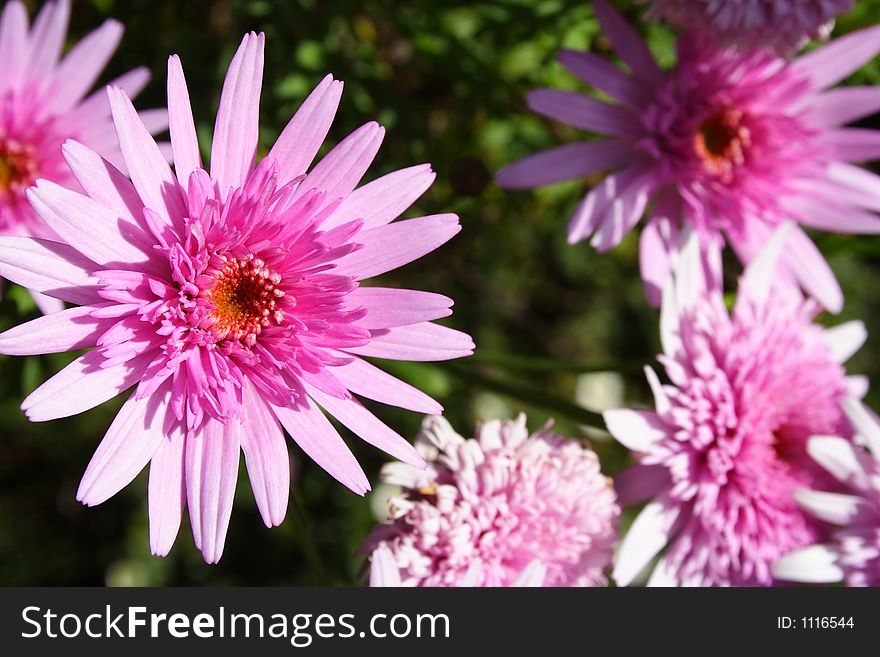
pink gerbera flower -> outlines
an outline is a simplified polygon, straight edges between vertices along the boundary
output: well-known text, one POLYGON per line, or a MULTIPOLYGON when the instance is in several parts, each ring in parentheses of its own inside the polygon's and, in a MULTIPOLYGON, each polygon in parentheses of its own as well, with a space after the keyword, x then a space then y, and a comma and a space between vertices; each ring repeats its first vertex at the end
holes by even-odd
POLYGON ((169 167, 121 88, 109 87, 110 106, 130 179, 76 141, 64 143, 64 156, 85 195, 41 179, 27 194, 37 212, 70 246, 49 240, 14 237, 0 238, 0 273, 23 285, 80 306, 24 324, 0 335, 0 354, 35 354, 93 347, 31 394, 21 406, 32 421, 43 421, 83 412, 136 385, 90 462, 76 496, 86 505, 97 505, 121 490, 150 462, 149 501, 152 552, 166 555, 175 539, 186 500, 196 545, 209 563, 221 557, 242 450, 261 517, 269 527, 283 521, 288 500, 289 468, 282 426, 317 463, 359 495, 370 489, 366 476, 321 408, 372 444, 411 464, 424 463, 412 446, 363 407, 351 393, 420 412, 439 413, 442 407, 425 395, 367 363, 361 356, 415 360, 439 360, 468 355, 474 346, 468 336, 430 321, 450 314, 451 299, 427 292, 361 286, 359 281, 406 264, 437 248, 460 230, 456 215, 437 215, 390 223, 429 187, 435 175, 427 164, 395 172, 355 189, 379 148, 384 130, 374 122, 366 124, 341 142, 306 174, 332 123, 343 86, 328 75, 301 106, 266 157, 255 167, 264 36, 247 34, 228 69, 215 125, 209 174, 202 166, 183 71, 176 55, 168 61, 168 101, 175 172, 169 167))
MULTIPOLYGON (((111 19, 86 37, 59 62, 70 13, 70 0, 57 0, 46 3, 30 29, 25 5, 17 0, 5 3, 0 22, 0 172, 0 235, 26 235, 58 239, 32 210, 25 197, 25 191, 40 177, 70 188, 80 189, 61 157, 61 143, 68 138, 75 138, 117 165, 122 165, 106 95, 102 90, 86 97, 119 43, 124 27, 111 19)), ((146 85, 150 75, 146 69, 139 67, 113 82, 133 97, 146 85)), ((167 114, 163 111, 148 111, 140 115, 152 134, 167 128, 167 114)), ((60 301, 35 293, 34 298, 45 312, 59 311, 64 306, 60 301)))
POLYGON ((715 42, 747 50, 765 46, 784 56, 800 48, 812 38, 828 38, 836 16, 849 12, 853 5, 853 0, 638 0, 644 4, 648 2, 651 6, 646 15, 651 18, 660 18, 675 26, 689 30, 702 30, 707 32, 715 42))
POLYGON ((597 454, 574 441, 550 432, 548 426, 530 436, 523 414, 515 421, 492 421, 482 424, 475 439, 465 440, 441 417, 427 417, 415 444, 430 466, 424 471, 400 462, 383 467, 383 479, 404 488, 403 494, 391 500, 391 524, 379 525, 363 546, 372 553, 372 586, 594 586, 606 584, 605 568, 610 562, 620 513, 610 480, 601 474, 597 454))
POLYGON ((864 443, 868 449, 843 438, 831 436, 812 437, 808 443, 808 452, 820 465, 840 483, 846 492, 832 492, 809 490, 799 490, 794 493, 802 507, 819 519, 836 526, 829 542, 810 546, 784 556, 773 565, 773 573, 779 579, 816 583, 845 581, 850 586, 880 586, 880 419, 858 402, 849 399, 843 408, 858 433, 856 443, 864 443))
POLYGON ((663 386, 651 369, 646 370, 655 398, 656 410, 615 410, 604 413, 608 429, 616 439, 633 451, 638 464, 618 475, 618 491, 625 505, 653 498, 635 519, 618 553, 613 576, 619 585, 628 585, 664 546, 669 546, 653 572, 649 585, 770 585, 774 581, 769 567, 781 555, 817 541, 822 527, 799 508, 791 493, 796 489, 828 480, 805 452, 809 436, 822 432, 850 436, 850 428, 839 407, 843 398, 864 393, 862 380, 847 378, 842 364, 866 339, 863 324, 854 321, 828 330, 812 322, 820 309, 814 301, 802 298, 796 287, 779 285, 776 275, 779 256, 792 227, 785 223, 758 257, 746 269, 732 313, 727 312, 721 290, 702 283, 698 242, 690 237, 663 298, 661 333, 664 355, 659 358, 671 383, 663 386))
MULTIPOLYGON (((527 157, 497 173, 498 184, 509 187, 532 187, 596 173, 605 169, 614 170, 580 202, 569 222, 568 235, 571 244, 592 236, 591 244, 601 252, 613 248, 647 214, 648 218, 641 236, 641 270, 651 304, 657 304, 669 272, 670 253, 679 244, 682 226, 691 226, 699 235, 710 277, 720 277, 720 250, 726 240, 744 263, 749 263, 777 224, 789 218, 809 227, 842 232, 880 233, 880 177, 849 163, 880 158, 880 131, 841 127, 880 108, 880 88, 856 87, 824 91, 880 52, 880 25, 844 37, 789 63, 764 51, 748 54, 718 48, 705 36, 687 35, 679 42, 677 67, 664 73, 640 38, 604 0, 596 0, 595 8, 603 30, 631 70, 631 76, 592 53, 563 50, 558 59, 580 78, 618 101, 614 104, 568 91, 541 89, 527 96, 534 111, 608 137, 564 146, 527 157)), ((807 291, 833 312, 840 311, 843 296, 831 270, 807 235, 797 228, 789 238, 784 275, 796 277, 807 291)))

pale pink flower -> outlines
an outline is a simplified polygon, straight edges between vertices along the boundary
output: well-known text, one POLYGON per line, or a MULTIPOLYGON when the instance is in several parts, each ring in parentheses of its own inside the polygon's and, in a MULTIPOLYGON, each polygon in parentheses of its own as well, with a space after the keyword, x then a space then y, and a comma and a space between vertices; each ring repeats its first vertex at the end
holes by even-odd
POLYGON ((864 343, 865 331, 861 322, 851 322, 828 330, 813 322, 820 306, 802 297, 797 287, 779 285, 776 266, 792 225, 784 224, 757 258, 746 268, 733 311, 728 313, 721 290, 702 281, 699 248, 694 237, 689 238, 664 295, 661 318, 662 364, 671 383, 662 385, 653 370, 645 368, 655 399, 656 410, 611 410, 604 415, 610 433, 633 452, 638 464, 618 475, 615 482, 624 505, 651 499, 630 527, 617 556, 613 576, 619 585, 628 585, 663 548, 667 548, 648 581, 652 585, 773 585, 770 567, 779 556, 817 541, 822 527, 798 507, 791 492, 828 479, 805 452, 809 436, 828 432, 849 437, 851 429, 839 407, 843 398, 864 394, 864 380, 847 378, 842 363, 864 343))
POLYGON ((108 88, 112 113, 130 180, 84 145, 68 140, 63 154, 85 195, 41 179, 27 194, 36 211, 69 246, 46 239, 0 237, 0 273, 28 287, 80 306, 32 321, 0 335, 0 353, 23 355, 92 348, 33 392, 21 405, 33 422, 81 413, 136 385, 97 450, 79 487, 77 498, 91 507, 113 496, 150 462, 149 501, 152 552, 166 555, 176 537, 184 504, 188 504, 195 542, 208 562, 217 562, 223 550, 242 449, 259 511, 268 527, 282 522, 288 502, 289 462, 282 425, 305 452, 332 475, 359 495, 370 489, 367 477, 321 408, 370 443, 411 464, 424 463, 411 444, 373 416, 351 393, 424 413, 440 413, 440 404, 368 363, 362 356, 411 360, 441 360, 470 354, 474 345, 467 335, 431 322, 450 313, 451 299, 422 291, 361 286, 359 281, 409 263, 440 246, 459 231, 458 217, 449 213, 390 223, 429 187, 435 176, 427 164, 393 172, 355 190, 379 148, 385 131, 372 121, 353 132, 307 172, 329 129, 341 96, 342 84, 328 75, 307 98, 265 158, 255 167, 265 37, 251 33, 244 38, 230 65, 223 88, 212 143, 210 173, 202 167, 187 89, 178 57, 169 58, 168 102, 175 171, 171 170, 121 88, 108 88))
MULTIPOLYGON (((790 63, 764 51, 748 54, 716 48, 708 38, 688 34, 679 41, 677 67, 662 71, 640 36, 603 0, 593 3, 604 32, 632 73, 626 72, 595 54, 563 50, 558 60, 583 80, 614 99, 614 103, 568 91, 541 88, 527 96, 530 107, 536 112, 605 137, 562 146, 526 158, 498 172, 497 181, 508 188, 532 187, 612 170, 578 205, 567 227, 571 244, 592 236, 591 244, 601 252, 613 248, 646 216, 640 244, 642 276, 650 302, 657 305, 669 271, 670 253, 678 247, 684 225, 698 233, 709 277, 720 277, 720 251, 726 241, 745 264, 752 260, 775 226, 787 219, 821 230, 860 233, 880 233, 880 177, 851 163, 880 158, 880 131, 842 126, 880 109, 880 87, 827 88, 848 76, 880 51, 880 25, 845 36, 790 63)), ((828 309, 837 312, 842 307, 842 293, 831 270, 811 240, 799 227, 789 238, 783 275, 793 277, 828 309)))
MULTIPOLYGON (((62 141, 73 137, 118 165, 122 164, 108 102, 103 89, 86 96, 116 49, 123 32, 121 23, 109 20, 82 40, 59 62, 66 34, 70 10, 70 0, 54 0, 46 3, 30 28, 24 3, 12 0, 5 4, 0 21, 0 168, 0 235, 24 235, 58 239, 32 210, 25 197, 25 190, 41 177, 73 189, 80 188, 64 162, 61 153, 62 141)), ((145 68, 137 68, 113 82, 133 97, 146 85, 150 75, 145 68)), ((153 134, 167 128, 167 112, 156 110, 141 113, 141 118, 153 134)), ((59 311, 64 306, 60 301, 35 293, 34 298, 45 312, 59 311)))
MULTIPOLYGON (((371 587, 399 587, 403 586, 401 575, 393 554, 386 543, 380 543, 373 551, 370 557, 369 583, 371 587)), ((530 587, 537 588, 544 587, 547 569, 545 565, 536 558, 525 566, 515 578, 510 582, 509 587, 530 587)), ((467 570, 455 586, 462 587, 474 587, 482 576, 483 562, 478 558, 473 560, 467 570)))
POLYGON ((845 412, 858 433, 855 442, 836 436, 818 436, 810 438, 807 448, 810 455, 841 484, 844 492, 811 490, 796 490, 795 497, 802 507, 819 519, 836 526, 829 542, 810 546, 784 556, 773 565, 773 574, 780 579, 811 583, 819 583, 844 581, 851 586, 880 586, 880 420, 859 402, 849 399, 844 405, 845 412))
POLYGON ((813 38, 827 38, 833 26, 835 17, 850 12, 854 0, 638 0, 643 4, 651 4, 645 17, 662 19, 674 26, 688 30, 699 30, 707 32, 713 40, 726 46, 732 46, 745 50, 767 47, 784 56, 796 51, 813 38))
POLYGON ((574 441, 551 432, 548 426, 530 435, 523 414, 515 421, 490 420, 479 427, 476 439, 464 439, 441 417, 427 417, 415 445, 429 465, 426 471, 401 463, 386 464, 381 474, 385 481, 404 487, 401 495, 390 499, 391 523, 378 526, 364 544, 364 550, 372 552, 371 586, 596 586, 606 584, 605 569, 610 563, 620 512, 610 480, 601 474, 597 454, 574 441))

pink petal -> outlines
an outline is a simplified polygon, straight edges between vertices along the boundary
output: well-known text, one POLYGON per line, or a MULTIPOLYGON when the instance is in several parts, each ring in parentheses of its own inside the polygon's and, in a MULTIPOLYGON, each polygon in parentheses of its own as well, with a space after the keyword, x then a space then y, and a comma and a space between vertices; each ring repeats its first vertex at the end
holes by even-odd
POLYGON ((873 114, 880 110, 880 87, 857 86, 832 89, 821 94, 811 97, 804 118, 812 124, 819 127, 836 127, 873 114))
POLYGON ((372 554, 370 564, 370 587, 401 587, 401 582, 400 573, 389 548, 384 543, 377 546, 372 554))
POLYGON ((107 20, 98 28, 77 43, 58 65, 53 78, 54 85, 51 100, 52 109, 58 113, 68 110, 81 100, 96 81, 117 48, 123 32, 122 24, 114 20, 107 20))
POLYGON ((818 199, 801 196, 785 198, 782 203, 784 208, 789 211, 790 215, 800 223, 810 227, 828 231, 861 234, 880 234, 880 216, 871 212, 867 212, 855 207, 843 205, 852 199, 847 198, 845 190, 836 186, 838 195, 835 201, 818 199))
POLYGON ((617 473, 614 478, 614 487, 618 497, 618 503, 624 507, 639 504, 658 495, 662 490, 670 485, 671 480, 668 468, 658 465, 649 465, 635 464, 617 473))
MULTIPOLYGON (((91 126, 95 125, 96 117, 111 116, 111 108, 106 87, 102 87, 87 97, 68 113, 67 118, 71 125, 87 130, 91 126)), ((143 89, 149 81, 151 76, 149 70, 144 67, 139 67, 128 72, 111 81, 107 86, 118 87, 130 98, 136 97, 143 89)), ((114 134, 112 147, 114 151, 118 145, 114 134)), ((104 128, 105 124, 101 123, 100 128, 104 128)))
POLYGON ((604 0, 594 0, 594 10, 603 33, 611 42, 616 51, 637 77, 650 84, 655 84, 664 79, 664 75, 644 41, 624 17, 604 0))
POLYGON ((500 186, 513 189, 535 187, 586 176, 601 170, 615 168, 627 162, 632 156, 631 150, 625 142, 610 139, 570 144, 554 148, 531 155, 505 167, 496 174, 495 179, 500 186))
POLYGON ((534 559, 528 563, 511 583, 509 587, 543 587, 546 578, 547 570, 545 565, 538 559, 534 559))
POLYGON ((241 447, 240 443, 241 423, 233 418, 224 423, 206 418, 201 427, 187 435, 185 442, 185 478, 190 519, 195 543, 207 563, 217 563, 222 555, 232 508, 237 479, 241 447))
POLYGON ((602 91, 629 107, 640 110, 644 105, 647 95, 641 84, 608 61, 601 57, 592 53, 561 49, 557 57, 560 63, 590 86, 602 91))
POLYGON ((627 586, 668 542, 679 515, 679 506, 664 496, 648 504, 638 515, 625 536, 615 559, 615 567, 612 575, 618 586, 627 586))
POLYGON ((603 417, 609 431, 616 440, 632 451, 643 452, 649 452, 655 443, 669 436, 670 430, 654 411, 642 410, 617 409, 605 411, 603 417))
POLYGON ((738 303, 750 303, 760 306, 765 303, 778 277, 779 263, 794 230, 794 225, 789 222, 785 222, 775 229, 762 248, 746 267, 738 287, 738 303))
POLYGON ((306 172, 325 139, 335 116, 343 89, 343 82, 334 80, 332 75, 327 75, 305 100, 289 122, 270 151, 268 157, 276 159, 280 167, 279 184, 284 184, 306 172))
POLYGON ((866 169, 843 162, 830 162, 827 167, 826 171, 828 179, 836 185, 845 189, 845 193, 848 200, 856 204, 875 211, 880 212, 880 176, 866 169))
POLYGON ((405 463, 421 468, 427 467, 424 460, 409 442, 378 419, 358 401, 354 399, 343 400, 330 396, 311 386, 307 386, 309 396, 331 415, 350 430, 368 443, 405 463))
POLYGON ((831 86, 847 77, 873 58, 880 50, 880 26, 875 25, 833 40, 826 45, 798 58, 791 67, 795 70, 803 73, 808 77, 813 88, 823 88, 831 86))
POLYGON ((182 187, 187 188, 189 178, 193 171, 201 168, 201 159, 196 131, 191 108, 189 95, 183 70, 178 55, 172 55, 168 61, 168 80, 167 84, 169 123, 175 171, 178 181, 182 187))
POLYGON ((143 217, 143 205, 131 181, 112 165, 91 149, 74 140, 66 140, 62 146, 62 153, 73 174, 89 197, 113 211, 128 224, 132 224, 144 231, 148 230, 143 217))
POLYGON ((366 329, 381 329, 434 320, 451 315, 452 299, 441 295, 428 292, 395 288, 369 287, 360 287, 349 294, 347 298, 352 307, 364 307, 368 313, 357 324, 366 329))
POLYGON ((474 347, 473 340, 466 333, 428 322, 418 324, 393 328, 374 332, 371 342, 366 345, 350 348, 344 351, 365 356, 398 360, 427 361, 447 360, 472 355, 474 347))
POLYGON ((114 319, 96 319, 89 315, 95 310, 112 304, 103 304, 98 306, 82 306, 59 311, 16 326, 0 334, 0 353, 14 356, 54 353, 86 348, 96 346, 98 338, 118 320, 114 319))
POLYGON ((155 354, 150 353, 139 355, 126 362, 103 368, 104 358, 95 348, 75 360, 40 386, 24 400, 21 407, 31 421, 40 422, 74 415, 93 408, 110 399, 138 382, 155 354))
POLYGON ((152 247, 153 240, 148 239, 142 228, 124 215, 117 213, 91 198, 46 180, 40 180, 35 187, 30 188, 27 193, 28 199, 36 212, 61 238, 96 263, 106 268, 135 269, 162 275, 167 269, 167 264, 161 262, 158 255, 152 247))
POLYGON ((0 61, 3 67, 3 73, 0 79, 0 94, 8 88, 16 88, 26 73, 26 68, 28 53, 28 19, 27 12, 23 3, 15 0, 6 3, 0 18, 0 61))
POLYGON ((662 199, 657 203, 652 219, 645 225, 640 238, 640 271, 650 306, 658 307, 661 301, 662 291, 670 275, 670 253, 677 243, 679 238, 675 220, 678 215, 678 204, 674 201, 665 203, 662 199))
POLYGON ((148 493, 150 544, 152 555, 163 556, 168 554, 176 539, 180 527, 185 500, 184 456, 185 436, 183 424, 175 422, 169 434, 164 436, 150 462, 148 493))
POLYGON ((576 92, 556 89, 538 89, 527 94, 526 99, 528 106, 537 113, 587 131, 620 136, 629 136, 638 132, 639 126, 631 115, 619 107, 576 92))
POLYGON ((374 122, 369 122, 359 128, 344 139, 321 160, 298 186, 294 199, 313 188, 325 192, 327 201, 331 202, 344 197, 355 188, 372 162, 384 138, 384 128, 374 122))
POLYGON ((245 458, 248 474, 258 509, 266 526, 271 527, 280 525, 286 514, 289 499, 290 483, 290 470, 289 457, 285 437, 277 419, 269 407, 252 386, 248 385, 243 390, 245 420, 241 436, 241 443, 245 458))
POLYGON ((363 229, 369 229, 388 224, 395 219, 414 203, 432 184, 436 176, 427 163, 392 172, 373 181, 351 192, 323 223, 321 228, 328 229, 355 219, 363 219, 363 229))
POLYGON ((258 35, 252 32, 244 36, 240 46, 230 64, 224 83, 215 124, 211 153, 211 177, 217 184, 224 198, 229 189, 242 186, 254 166, 259 134, 259 106, 262 84, 265 38, 262 32, 258 35))
POLYGON ((30 37, 30 49, 27 67, 27 73, 31 80, 40 80, 49 75, 57 63, 65 40, 70 12, 70 0, 58 0, 45 3, 35 20, 30 37))
POLYGON ((58 299, 30 290, 29 293, 37 307, 44 315, 47 315, 59 312, 64 310, 65 306, 64 302, 58 299))
POLYGON ((601 222, 591 240, 590 244, 600 252, 605 252, 618 245, 623 239, 636 225, 646 209, 653 187, 650 173, 645 173, 641 168, 637 177, 626 185, 608 204, 601 222))
POLYGON ((120 410, 91 459, 77 491, 77 500, 88 506, 95 506, 107 500, 129 484, 148 463, 166 438, 165 429, 167 405, 170 394, 170 386, 166 386, 149 397, 139 400, 132 394, 120 410))
POLYGON ((338 433, 321 411, 310 402, 306 396, 301 396, 295 409, 289 408, 272 407, 273 412, 300 448, 322 468, 341 483, 359 495, 363 495, 371 489, 367 478, 354 456, 338 433))
POLYGON ((569 221, 567 228, 569 244, 573 244, 593 234, 605 218, 610 205, 622 191, 644 172, 643 164, 638 163, 608 176, 585 197, 578 205, 569 221))
POLYGON ((830 149, 832 158, 854 162, 866 162, 880 159, 880 130, 875 130, 864 128, 839 128, 825 131, 816 139, 816 143, 830 149))
POLYGON ((787 243, 788 247, 784 254, 784 260, 806 291, 816 298, 816 300, 832 313, 839 313, 843 306, 843 295, 839 285, 832 271, 822 255, 807 235, 798 228, 794 228, 787 243))
POLYGON ((141 121, 130 100, 120 88, 108 87, 107 91, 121 151, 133 183, 145 207, 149 208, 171 224, 187 214, 177 181, 160 149, 141 121))
POLYGON ((97 265, 68 245, 55 241, 24 237, 15 237, 3 236, 0 240, 0 276, 34 291, 76 304, 102 303, 104 299, 97 294, 98 279, 92 276, 91 272, 98 269, 97 265))
POLYGON ((351 362, 343 366, 329 368, 335 377, 348 389, 355 394, 372 400, 418 412, 436 415, 442 413, 443 407, 420 390, 392 376, 360 358, 354 358, 351 362))
POLYGON ((453 237, 461 229, 457 216, 453 214, 439 214, 396 222, 358 233, 355 239, 364 247, 337 260, 335 274, 354 276, 358 281, 387 272, 409 263, 433 251, 453 237))

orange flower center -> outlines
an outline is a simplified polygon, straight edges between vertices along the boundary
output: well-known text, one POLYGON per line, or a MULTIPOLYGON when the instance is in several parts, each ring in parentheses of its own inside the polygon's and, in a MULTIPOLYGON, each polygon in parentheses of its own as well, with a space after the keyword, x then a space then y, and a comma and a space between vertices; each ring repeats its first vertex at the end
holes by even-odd
POLYGON ((205 297, 214 306, 210 316, 214 321, 211 329, 219 339, 243 340, 247 345, 253 345, 264 327, 283 322, 283 316, 278 305, 285 293, 278 288, 282 276, 271 271, 261 259, 249 256, 244 259, 226 258, 225 266, 215 277, 214 285, 205 293, 205 297))
POLYGON ((22 191, 31 185, 37 176, 37 163, 33 147, 18 142, 14 140, 0 137, 0 194, 22 191))
POLYGON ((750 130, 744 125, 742 111, 730 108, 726 108, 711 114, 700 126, 694 139, 694 149, 701 161, 705 170, 727 182, 732 178, 735 168, 745 163, 747 149, 751 142, 750 130))

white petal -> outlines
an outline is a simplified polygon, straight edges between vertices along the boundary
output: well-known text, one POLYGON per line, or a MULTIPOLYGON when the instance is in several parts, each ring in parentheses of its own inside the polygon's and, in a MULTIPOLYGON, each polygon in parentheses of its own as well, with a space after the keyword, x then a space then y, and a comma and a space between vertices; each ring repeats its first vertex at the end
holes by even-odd
POLYGON ((845 575, 842 570, 836 563, 836 554, 826 545, 812 545, 784 556, 777 560, 772 567, 773 576, 779 579, 809 583, 825 583, 841 581, 845 575))
POLYGON ((866 406, 856 399, 848 398, 842 402, 842 408, 858 433, 865 439, 868 446, 871 451, 876 458, 880 459, 880 423, 874 413, 869 410, 866 406))
POLYGON ((845 526, 858 514, 862 499, 856 496, 829 492, 801 489, 793 491, 793 497, 798 504, 818 518, 833 524, 845 526))
POLYGON ((648 504, 637 517, 624 538, 616 557, 612 576, 619 586, 627 586, 651 560, 667 544, 680 513, 679 507, 664 496, 648 504))
POLYGON ((608 430, 616 440, 631 450, 641 452, 649 451, 656 442, 667 436, 667 428, 654 411, 640 410, 617 409, 603 412, 603 417, 608 430))
POLYGON ((859 350, 867 338, 867 331, 863 322, 855 320, 827 329, 824 334, 824 340, 830 351, 831 358, 838 363, 843 363, 859 350))

